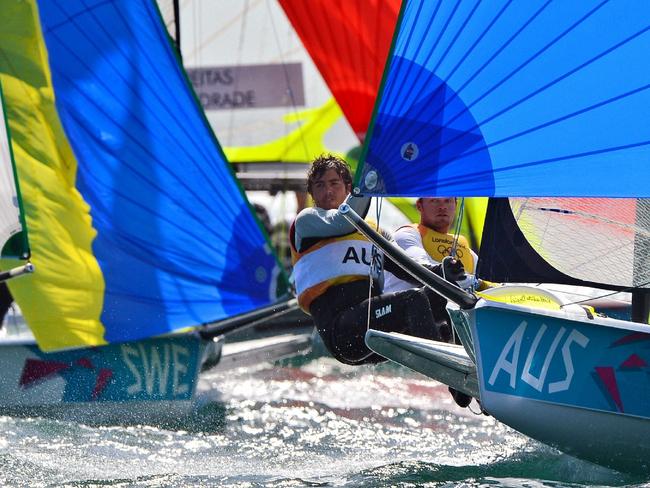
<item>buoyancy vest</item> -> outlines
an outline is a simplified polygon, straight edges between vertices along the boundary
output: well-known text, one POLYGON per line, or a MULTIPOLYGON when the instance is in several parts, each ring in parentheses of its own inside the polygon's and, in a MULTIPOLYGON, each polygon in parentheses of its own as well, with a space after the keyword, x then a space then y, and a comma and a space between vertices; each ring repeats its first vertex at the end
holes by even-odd
MULTIPOLYGON (((421 224, 410 224, 409 226, 417 229, 420 234, 425 251, 437 262, 442 262, 443 258, 451 254, 451 250, 454 240, 454 235, 450 234, 443 234, 421 224)), ((459 236, 456 249, 456 258, 461 261, 466 272, 474 275, 474 269, 475 263, 467 239, 463 236, 459 236)))
POLYGON ((313 300, 324 293, 332 286, 359 280, 368 279, 372 257, 372 245, 361 233, 356 232, 342 236, 323 239, 303 252, 298 252, 295 248, 293 242, 293 235, 291 235, 293 268, 296 290, 300 307, 307 312, 313 300))

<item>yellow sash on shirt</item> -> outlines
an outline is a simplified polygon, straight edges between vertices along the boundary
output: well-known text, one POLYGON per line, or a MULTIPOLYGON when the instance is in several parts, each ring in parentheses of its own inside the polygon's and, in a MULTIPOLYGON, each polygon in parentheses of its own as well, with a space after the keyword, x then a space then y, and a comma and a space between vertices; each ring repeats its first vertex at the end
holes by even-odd
MULTIPOLYGON (((454 235, 440 233, 421 224, 412 224, 412 227, 416 228, 420 234, 422 239, 424 249, 435 261, 442 262, 443 258, 450 255, 454 239, 454 235)), ((462 263, 466 272, 474 274, 474 261, 467 239, 463 236, 459 236, 456 249, 456 256, 462 263)))

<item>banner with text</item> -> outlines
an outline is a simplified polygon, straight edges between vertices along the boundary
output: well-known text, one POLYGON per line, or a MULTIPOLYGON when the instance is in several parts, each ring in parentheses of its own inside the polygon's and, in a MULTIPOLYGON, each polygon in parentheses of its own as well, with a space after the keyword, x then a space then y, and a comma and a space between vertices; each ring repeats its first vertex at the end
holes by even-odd
POLYGON ((223 110, 245 108, 261 108, 295 106, 304 106, 305 103, 301 62, 300 63, 274 64, 214 67, 188 68, 187 73, 204 110, 223 110))

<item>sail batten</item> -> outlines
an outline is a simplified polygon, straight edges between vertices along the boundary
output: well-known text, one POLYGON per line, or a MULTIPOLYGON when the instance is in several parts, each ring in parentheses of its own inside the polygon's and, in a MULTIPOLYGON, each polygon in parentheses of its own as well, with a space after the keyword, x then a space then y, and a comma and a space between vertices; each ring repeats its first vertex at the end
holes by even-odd
POLYGON ((650 104, 650 68, 645 59, 650 47, 649 7, 619 2, 532 2, 462 3, 407 0, 396 34, 396 41, 388 61, 385 81, 378 99, 372 133, 356 180, 363 194, 381 196, 598 196, 603 197, 650 196, 650 180, 642 167, 649 157, 647 127, 650 120, 645 107, 650 104), (611 166, 620 164, 621 170, 612 173, 611 166))

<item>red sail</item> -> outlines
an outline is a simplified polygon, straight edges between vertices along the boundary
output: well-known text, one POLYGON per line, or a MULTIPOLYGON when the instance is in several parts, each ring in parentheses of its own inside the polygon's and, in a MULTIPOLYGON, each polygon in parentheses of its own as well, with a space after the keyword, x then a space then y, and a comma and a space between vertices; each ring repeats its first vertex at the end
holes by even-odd
POLYGON ((400 7, 400 0, 280 0, 280 3, 322 75, 354 131, 362 142, 366 133, 379 87, 400 7))

